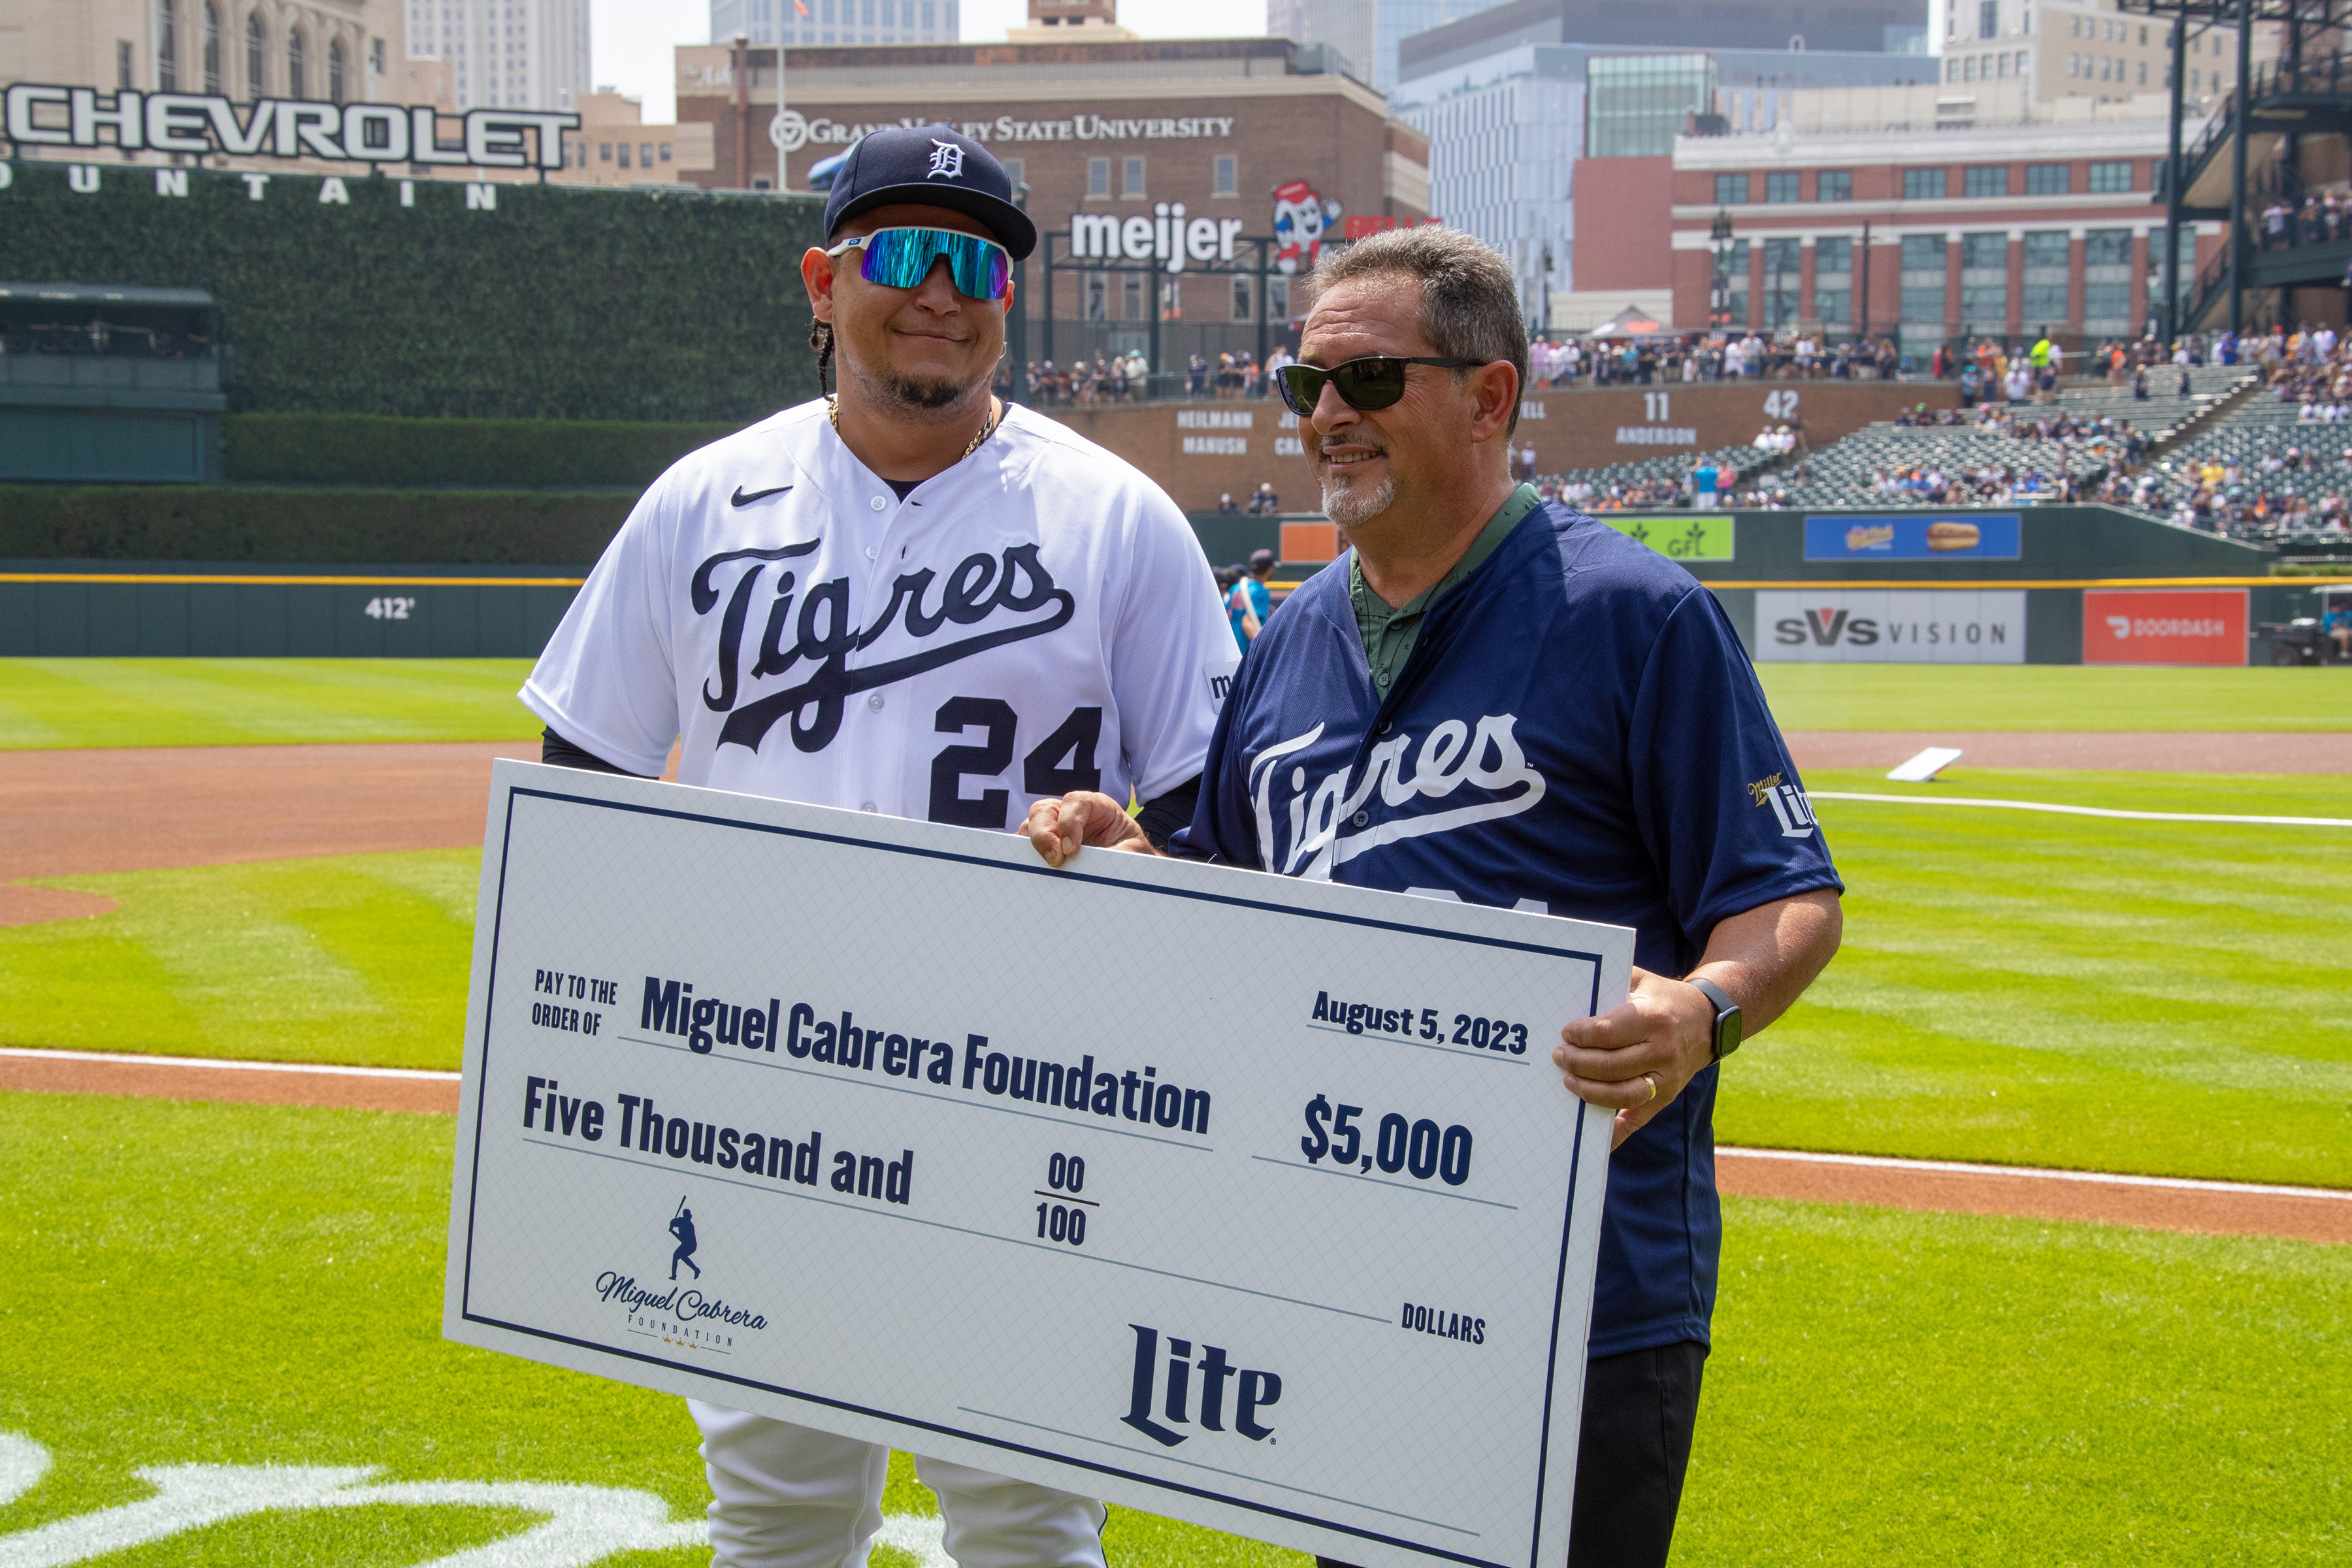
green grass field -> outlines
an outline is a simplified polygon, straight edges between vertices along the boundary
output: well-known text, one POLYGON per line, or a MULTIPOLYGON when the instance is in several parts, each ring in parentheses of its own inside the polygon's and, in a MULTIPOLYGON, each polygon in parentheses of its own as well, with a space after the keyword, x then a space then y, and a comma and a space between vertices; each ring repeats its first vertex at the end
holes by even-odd
MULTIPOLYGON (((2352 1310, 2352 1248, 1769 1203, 1727 1205, 1724 1291, 1675 1559, 1677 1564, 2170 1564, 2327 1563, 2352 1550, 2342 1457, 2352 1436, 2352 1343, 2335 1329, 2352 1310)), ((691 1520, 709 1499, 679 1400, 442 1342, 437 1325, 453 1123, 446 1118, 0 1094, 0 1163, 11 1229, 11 1288, 0 1300, 0 1429, 33 1437, 55 1456, 47 1479, 0 1515, 0 1561, 9 1534, 147 1495, 134 1468, 178 1463, 381 1466, 387 1480, 556 1481, 643 1489, 691 1520)), ((252 1516, 106 1559, 124 1568, 331 1563, 390 1568, 496 1540, 529 1522, 513 1510, 381 1508, 252 1516)), ((1302 1556, 1118 1510, 1108 1542, 1116 1568, 1305 1568, 1302 1556)), ((932 1511, 901 1462, 885 1503, 893 1514, 932 1511)), ((708 1563, 707 1549, 609 1557, 638 1567, 708 1563)))
MULTIPOLYGON (((1819 813, 1849 888, 1844 950, 1797 1009, 1738 1058, 1727 1073, 1717 1127, 1727 1142, 2235 1179, 2352 1186, 2352 950, 2343 939, 2342 912, 2352 906, 2352 862, 2340 830, 2105 820, 2001 811, 1822 801, 1819 813)), ((0 1043, 452 1068, 459 1055, 478 854, 454 849, 47 879, 117 899, 108 916, 0 930, 0 1043)), ((2352 793, 2329 777, 1961 772, 1938 785, 1892 786, 1874 773, 1823 773, 1816 787, 1887 794, 1983 795, 2158 810, 2352 816, 2352 793)))
MULTIPOLYGON (((1717 1127, 1727 1142, 2352 1186, 2352 950, 2343 939, 2341 912, 2352 904, 2352 861, 2343 829, 2105 820, 2009 811, 1822 801, 1817 813, 1849 889, 1843 949, 1801 1004, 1727 1070, 1717 1127)), ((1808 781, 1817 790, 2024 799, 2134 809, 2352 817, 2352 795, 2339 778, 2284 775, 2135 775, 1970 770, 1937 785, 1891 785, 1873 773, 1821 773, 1808 781)))
POLYGON ((541 724, 514 697, 531 662, 520 659, 59 658, 0 658, 0 750, 373 742, 498 741, 537 736, 541 724))
POLYGON ((116 899, 117 910, 99 917, 0 929, 0 1043, 400 1067, 455 1068, 460 1052, 480 851, 460 849, 344 856, 51 879, 45 885, 83 888, 116 899))
POLYGON ((1777 719, 1786 730, 1992 731, 2339 731, 2352 728, 2352 671, 2328 668, 2178 668, 2075 666, 2007 667, 1766 664, 1757 667, 1777 719))
MULTIPOLYGON (((513 697, 529 668, 528 660, 0 658, 0 749, 520 739, 537 735, 540 724, 513 697)), ((1762 666, 1760 671, 1779 720, 1788 730, 2097 731, 2325 731, 2352 728, 2352 675, 2331 669, 2166 669, 2077 667, 1762 666)))

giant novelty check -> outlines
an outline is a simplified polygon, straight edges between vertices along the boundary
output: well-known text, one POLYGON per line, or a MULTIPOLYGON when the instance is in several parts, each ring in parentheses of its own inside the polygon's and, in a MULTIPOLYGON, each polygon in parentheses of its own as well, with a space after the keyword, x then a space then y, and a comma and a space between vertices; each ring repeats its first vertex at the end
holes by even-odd
POLYGON ((1484 1568, 1556 1568, 1565 1556, 1609 1121, 1567 1096, 1548 1058, 1560 1024, 1623 999, 1633 933, 1623 929, 1092 849, 1054 872, 1019 837, 503 761, 494 773, 472 976, 444 1318, 448 1338, 1001 1472, 1372 1567, 1434 1559, 1484 1568))

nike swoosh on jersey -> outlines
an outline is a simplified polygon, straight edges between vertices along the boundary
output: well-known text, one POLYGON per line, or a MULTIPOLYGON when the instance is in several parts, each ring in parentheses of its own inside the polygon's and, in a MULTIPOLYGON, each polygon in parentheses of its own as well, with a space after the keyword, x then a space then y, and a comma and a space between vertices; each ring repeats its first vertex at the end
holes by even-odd
POLYGON ((790 490, 793 486, 788 485, 772 488, 747 494, 739 484, 731 498, 731 505, 736 508, 741 508, 758 500, 790 490))

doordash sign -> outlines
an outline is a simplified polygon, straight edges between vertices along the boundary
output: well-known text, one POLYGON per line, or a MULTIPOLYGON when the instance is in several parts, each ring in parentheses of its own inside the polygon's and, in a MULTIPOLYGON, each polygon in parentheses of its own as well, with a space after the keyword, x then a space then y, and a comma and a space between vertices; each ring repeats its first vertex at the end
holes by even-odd
POLYGON ((2242 587, 2169 590, 2085 590, 2083 626, 2083 661, 2087 664, 2244 666, 2248 661, 2248 590, 2242 587))

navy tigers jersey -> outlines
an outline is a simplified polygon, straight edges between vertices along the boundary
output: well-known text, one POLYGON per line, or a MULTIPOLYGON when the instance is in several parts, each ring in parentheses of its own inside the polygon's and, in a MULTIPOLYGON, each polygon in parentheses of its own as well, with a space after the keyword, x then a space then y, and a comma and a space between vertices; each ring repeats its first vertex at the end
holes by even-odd
MULTIPOLYGON (((1638 965, 1676 978, 1696 964, 1714 924, 1748 908, 1840 883, 1745 651, 1715 599, 1676 563, 1555 502, 1529 513, 1489 558, 1427 611, 1411 655, 1384 700, 1372 684, 1349 594, 1346 556, 1296 591, 1246 654, 1216 728, 1195 821, 1170 847, 1268 871, 1631 926, 1638 965)), ((1720 1240, 1710 1119, 1719 1068, 1711 1067, 1612 1157, 1590 1352, 1601 1356, 1708 1335, 1720 1240)))

